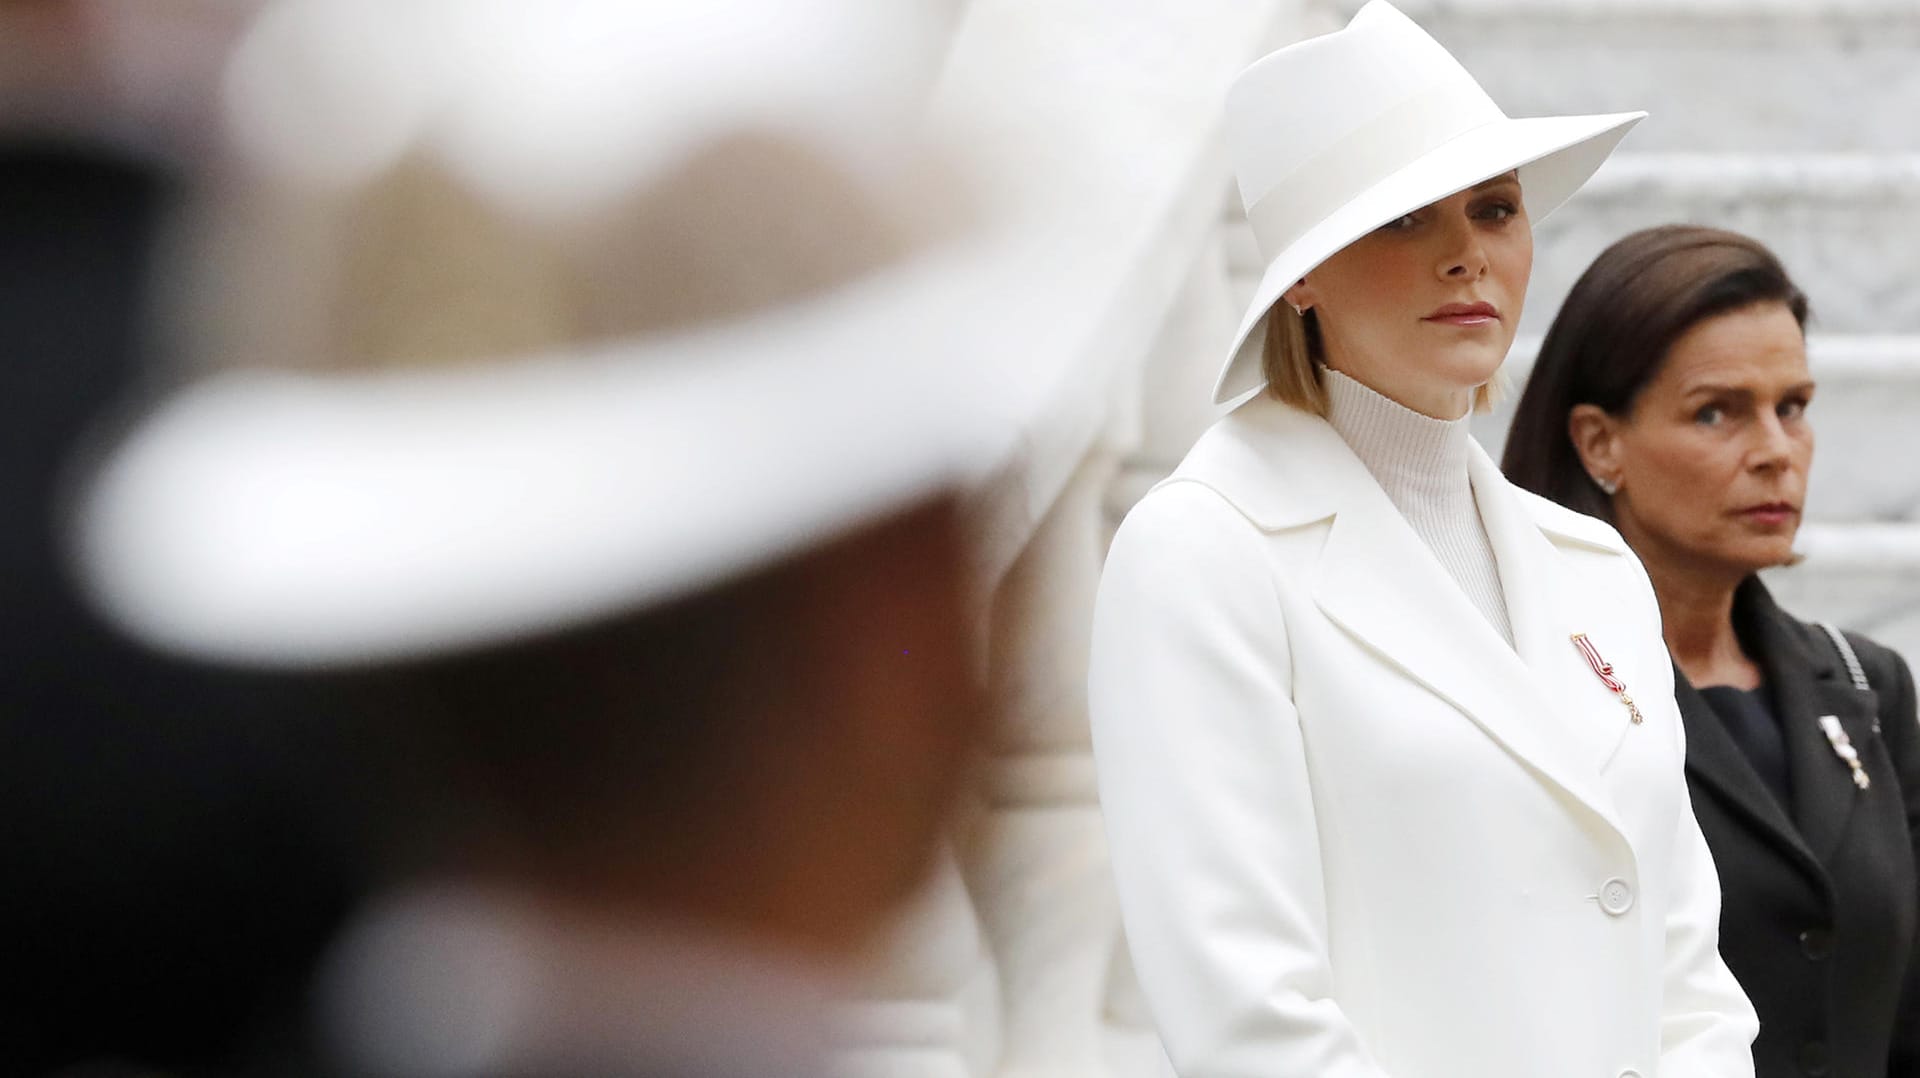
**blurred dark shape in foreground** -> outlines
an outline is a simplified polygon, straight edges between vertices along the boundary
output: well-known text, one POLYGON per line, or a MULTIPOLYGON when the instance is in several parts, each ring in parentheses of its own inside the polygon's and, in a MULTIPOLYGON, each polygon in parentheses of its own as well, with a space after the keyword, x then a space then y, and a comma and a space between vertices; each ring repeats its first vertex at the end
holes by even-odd
POLYGON ((153 160, 93 142, 38 135, 0 138, 0 536, 0 892, 0 1070, 22 1075, 108 1059, 156 1067, 211 1067, 253 1050, 247 1041, 299 1021, 306 976, 359 886, 352 849, 361 783, 346 767, 354 731, 335 716, 307 715, 253 678, 157 654, 99 621, 82 602, 58 539, 69 462, 93 425, 150 374, 145 321, 156 232, 174 191, 153 160))

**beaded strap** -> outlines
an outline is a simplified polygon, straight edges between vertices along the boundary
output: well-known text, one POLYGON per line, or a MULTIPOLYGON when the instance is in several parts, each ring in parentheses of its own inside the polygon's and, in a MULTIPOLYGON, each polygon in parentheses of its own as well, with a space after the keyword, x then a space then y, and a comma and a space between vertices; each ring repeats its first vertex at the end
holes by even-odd
POLYGON ((1822 621, 1816 623, 1831 639, 1840 655, 1855 688, 1862 691, 1871 691, 1871 686, 1856 653, 1841 631, 1830 622, 1822 621))

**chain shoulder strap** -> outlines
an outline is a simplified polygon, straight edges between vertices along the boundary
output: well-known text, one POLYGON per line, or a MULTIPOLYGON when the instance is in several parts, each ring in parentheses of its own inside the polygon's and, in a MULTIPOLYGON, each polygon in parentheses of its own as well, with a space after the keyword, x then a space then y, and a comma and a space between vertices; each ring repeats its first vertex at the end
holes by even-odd
POLYGON ((1816 623, 1832 641, 1844 664, 1854 687, 1862 691, 1871 691, 1871 686, 1855 651, 1842 632, 1830 622, 1820 621, 1816 623))

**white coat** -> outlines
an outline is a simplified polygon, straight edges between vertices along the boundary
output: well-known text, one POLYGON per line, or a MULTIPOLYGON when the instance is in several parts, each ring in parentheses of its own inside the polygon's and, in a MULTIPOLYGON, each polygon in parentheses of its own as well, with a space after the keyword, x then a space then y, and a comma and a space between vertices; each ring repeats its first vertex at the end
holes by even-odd
POLYGON ((1181 1078, 1751 1078, 1755 1014, 1716 951, 1719 887, 1683 781, 1683 735, 1656 603, 1644 570, 1612 528, 1514 488, 1476 445, 1469 475, 1497 563, 1516 642, 1510 647, 1447 574, 1339 435, 1323 420, 1260 395, 1208 430, 1178 469, 1135 506, 1115 537, 1096 603, 1090 686, 1096 762, 1124 922, 1143 990, 1181 1078), (1638 725, 1570 639, 1585 632, 1645 716, 1638 725))

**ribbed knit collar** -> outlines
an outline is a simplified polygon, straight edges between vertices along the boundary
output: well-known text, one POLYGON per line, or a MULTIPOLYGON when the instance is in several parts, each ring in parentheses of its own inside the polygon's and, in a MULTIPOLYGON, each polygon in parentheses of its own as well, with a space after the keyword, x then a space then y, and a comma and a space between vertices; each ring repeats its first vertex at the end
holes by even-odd
POLYGON ((1401 405, 1355 379, 1331 368, 1322 368, 1323 382, 1329 396, 1329 421, 1401 510, 1406 513, 1410 501, 1437 507, 1461 498, 1471 499, 1468 465, 1471 438, 1468 415, 1452 421, 1432 418, 1401 405))

